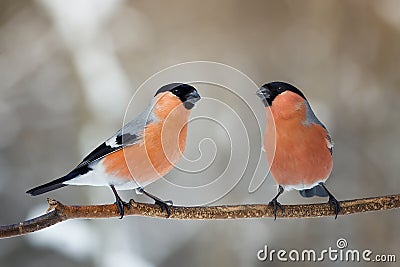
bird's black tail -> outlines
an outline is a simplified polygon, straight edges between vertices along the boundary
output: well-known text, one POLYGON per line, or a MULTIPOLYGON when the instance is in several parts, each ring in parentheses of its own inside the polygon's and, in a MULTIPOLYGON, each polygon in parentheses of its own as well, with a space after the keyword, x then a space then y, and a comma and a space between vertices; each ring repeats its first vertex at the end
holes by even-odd
POLYGON ((53 190, 58 189, 67 185, 62 183, 64 182, 71 179, 69 174, 65 176, 52 181, 42 185, 36 187, 27 191, 26 193, 31 195, 34 196, 42 194, 53 190))
POLYGON ((306 189, 302 190, 299 191, 300 195, 306 198, 315 196, 324 197, 328 197, 329 195, 327 191, 320 185, 322 184, 319 184, 310 189, 306 189))
POLYGON ((36 187, 25 192, 33 196, 39 195, 47 192, 61 188, 65 186, 67 186, 68 185, 63 183, 74 178, 80 175, 86 174, 88 172, 92 170, 92 168, 91 168, 86 165, 75 169, 66 175, 62 177, 45 184, 36 187))

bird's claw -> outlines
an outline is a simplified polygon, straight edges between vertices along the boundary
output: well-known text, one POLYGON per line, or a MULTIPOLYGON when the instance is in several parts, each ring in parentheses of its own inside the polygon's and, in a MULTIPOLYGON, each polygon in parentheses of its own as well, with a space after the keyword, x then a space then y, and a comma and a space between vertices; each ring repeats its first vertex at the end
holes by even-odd
POLYGON ((275 221, 276 219, 276 217, 278 206, 279 208, 282 212, 283 214, 284 210, 284 207, 278 202, 276 198, 272 199, 269 203, 269 205, 273 207, 274 219, 275 221))
POLYGON ((160 206, 162 212, 165 210, 167 213, 167 218, 169 218, 171 214, 170 210, 170 206, 174 205, 173 204, 173 202, 171 200, 165 201, 147 192, 141 187, 140 187, 136 189, 137 193, 144 194, 153 199, 154 200, 156 205, 160 206))
POLYGON ((129 210, 131 206, 130 202, 126 202, 120 199, 117 199, 115 203, 117 207, 118 211, 118 212, 121 216, 120 218, 121 220, 124 216, 124 209, 126 206, 129 210))
POLYGON ((328 204, 329 202, 330 207, 334 209, 335 215, 335 221, 337 218, 338 214, 340 211, 341 210, 340 203, 335 197, 331 196, 329 198, 328 204))
POLYGON ((156 205, 160 206, 162 212, 164 212, 164 209, 167 213, 167 218, 169 218, 171 214, 170 207, 171 205, 172 207, 173 203, 171 200, 165 201, 159 200, 161 199, 156 199, 155 202, 156 205))

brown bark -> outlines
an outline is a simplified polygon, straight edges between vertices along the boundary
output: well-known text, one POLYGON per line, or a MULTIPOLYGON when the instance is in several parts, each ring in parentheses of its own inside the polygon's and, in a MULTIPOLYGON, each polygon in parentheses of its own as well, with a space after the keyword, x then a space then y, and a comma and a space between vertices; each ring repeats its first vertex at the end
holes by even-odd
MULTIPOLYGON (((85 206, 71 206, 65 205, 55 200, 48 199, 49 207, 49 212, 41 216, 15 224, 10 225, 0 226, 0 238, 5 238, 22 235, 49 227, 60 222, 71 219, 80 218, 104 218, 119 217, 116 205, 112 204, 85 206)), ((170 219, 175 219, 198 220, 205 219, 209 220, 216 219, 228 219, 257 218, 274 217, 272 207, 264 204, 248 204, 244 205, 229 205, 215 206, 193 207, 186 207, 170 206, 171 214, 170 219)), ((400 207, 400 195, 384 196, 341 201, 341 210, 338 215, 344 215, 372 211, 395 209, 400 207)), ((334 212, 327 203, 321 203, 317 204, 295 205, 284 205, 284 214, 278 209, 277 218, 308 218, 315 217, 334 216, 334 212)), ((137 203, 132 201, 129 209, 125 208, 125 216, 134 215, 151 217, 166 218, 166 211, 162 212, 159 206, 152 204, 137 203)))

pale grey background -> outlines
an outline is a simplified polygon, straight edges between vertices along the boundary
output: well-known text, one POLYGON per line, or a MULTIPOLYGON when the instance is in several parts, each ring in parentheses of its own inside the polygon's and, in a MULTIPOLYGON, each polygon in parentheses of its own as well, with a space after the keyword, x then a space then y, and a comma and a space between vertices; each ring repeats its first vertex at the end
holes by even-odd
MULTIPOLYGON (((52 197, 69 204, 106 203, 114 200, 108 188, 68 187, 34 199, 26 195, 25 190, 68 172, 87 153, 121 127, 129 99, 141 84, 153 74, 174 64, 195 60, 217 61, 232 66, 246 74, 258 85, 274 80, 284 80, 294 83, 305 92, 317 114, 330 130, 335 141, 334 170, 327 184, 338 200, 399 193, 400 129, 400 3, 396 1, 193 1, 115 1, 111 0, 71 1, 52 0, 26 1, 4 0, 0 7, 0 224, 14 223, 45 211, 45 197, 52 197)), ((195 266, 261 266, 267 264, 256 261, 256 252, 266 245, 274 249, 323 249, 335 245, 337 238, 346 237, 350 248, 370 249, 376 253, 394 253, 400 258, 399 211, 387 211, 332 218, 287 220, 258 219, 227 221, 177 221, 136 217, 102 220, 82 220, 70 221, 31 235, 0 241, 0 266, 195 266)), ((201 178, 209 181, 225 167, 230 145, 221 129, 203 124, 191 127, 187 155, 198 156, 197 141, 210 135, 218 148, 213 170, 196 178, 174 171, 168 176, 178 182, 198 185, 201 178)), ((233 191, 216 203, 266 203, 276 194, 273 179, 268 179, 255 194, 248 193, 251 176, 245 175, 233 191)), ((249 123, 251 117, 243 104, 230 99, 230 95, 209 86, 199 86, 200 94, 227 102, 249 123)), ((194 203, 191 193, 177 194, 174 189, 157 182, 147 188, 153 193, 182 205, 194 203)), ((213 112, 217 119, 233 127, 241 125, 215 106, 213 112)), ((308 202, 294 191, 281 197, 281 203, 308 202)), ((233 149, 247 150, 247 142, 234 142, 233 149)), ((212 102, 205 102, 195 112, 213 109, 212 102)), ((261 105, 255 95, 250 105, 260 112, 261 105)), ((144 106, 157 88, 153 88, 141 101, 144 106)), ((213 146, 205 142, 201 152, 213 151, 213 146)), ((241 94, 254 94, 254 88, 242 88, 241 94)), ((252 139, 252 149, 259 149, 260 140, 252 139)), ((250 127, 249 133, 257 137, 257 127, 250 127)), ((128 192, 122 194, 125 199, 134 195, 128 192)))

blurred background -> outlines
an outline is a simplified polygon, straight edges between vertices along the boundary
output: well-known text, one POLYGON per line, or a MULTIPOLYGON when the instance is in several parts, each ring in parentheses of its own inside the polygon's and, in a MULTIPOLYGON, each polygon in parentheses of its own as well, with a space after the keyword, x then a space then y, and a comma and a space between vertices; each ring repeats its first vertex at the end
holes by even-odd
MULTIPOLYGON (((179 63, 197 60, 219 62, 234 67, 255 82, 253 86, 241 76, 237 83, 229 86, 231 91, 208 85, 197 85, 203 98, 218 99, 231 107, 230 113, 210 100, 199 103, 193 113, 199 116, 207 111, 226 126, 225 132, 218 124, 196 123, 189 130, 190 139, 185 154, 189 159, 203 158, 212 165, 205 173, 191 175, 175 169, 164 180, 150 185, 147 190, 164 199, 171 199, 178 205, 266 203, 277 193, 274 181, 268 178, 256 192, 250 193, 251 180, 261 181, 267 170, 255 169, 261 146, 260 133, 255 117, 259 118, 262 131, 265 124, 261 104, 254 94, 256 87, 273 80, 283 80, 295 84, 307 95, 316 113, 330 130, 335 143, 334 168, 327 185, 339 200, 399 193, 400 151, 400 4, 397 0, 367 1, 251 1, 131 1, 99 0, 73 1, 51 0, 22 1, 2 0, 0 7, 0 224, 11 224, 43 213, 47 208, 46 197, 54 198, 68 205, 111 203, 115 200, 109 188, 67 187, 36 198, 24 194, 26 190, 60 176, 72 169, 86 154, 121 127, 130 99, 142 84, 155 73, 179 63), (181 187, 199 186, 220 176, 226 168, 230 170, 230 179, 225 175, 219 187, 210 186, 194 195, 181 187), (214 140, 199 144, 205 137, 214 140), (244 100, 236 96, 233 91, 248 99, 244 100), (244 158, 238 157, 241 151, 246 151, 244 158), (240 135, 231 140, 227 136, 236 134, 240 135), (241 142, 240 134, 249 137, 241 142)), ((260 266, 271 263, 257 261, 257 251, 267 245, 271 249, 321 249, 336 248, 337 238, 346 238, 351 249, 369 249, 376 253, 400 255, 399 210, 317 219, 264 219, 209 221, 185 221, 132 217, 98 220, 72 220, 26 236, 0 240, 0 266, 152 266, 260 266)), ((131 102, 132 114, 136 114, 148 103, 156 90, 149 85, 131 102)), ((282 204, 327 201, 319 198, 309 200, 300 197, 297 192, 288 192, 280 198, 282 204)), ((212 69, 205 68, 197 73, 183 74, 182 80, 213 75, 212 69)), ((142 201, 149 200, 132 192, 122 192, 121 196, 142 201)), ((237 79, 228 75, 223 80, 230 81, 237 79)), ((318 264, 333 265, 328 260, 318 264)), ((189 170, 190 164, 183 162, 189 170)))

